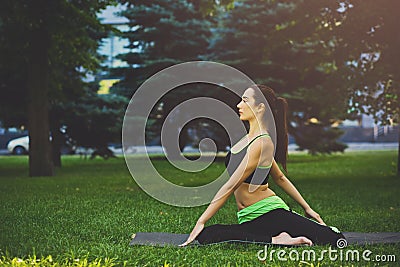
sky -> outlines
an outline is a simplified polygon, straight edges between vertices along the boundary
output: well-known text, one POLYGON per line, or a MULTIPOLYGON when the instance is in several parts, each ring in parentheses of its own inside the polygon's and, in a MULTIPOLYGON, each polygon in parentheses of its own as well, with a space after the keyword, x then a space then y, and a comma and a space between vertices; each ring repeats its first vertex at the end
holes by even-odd
MULTIPOLYGON (((125 53, 129 52, 129 49, 123 48, 128 44, 128 40, 115 36, 111 36, 108 38, 104 39, 102 44, 99 49, 99 53, 108 57, 104 65, 112 68, 119 67, 126 67, 127 65, 126 63, 120 60, 115 58, 118 54, 125 53)), ((97 15, 102 21, 103 24, 122 24, 120 25, 116 25, 117 28, 122 31, 126 31, 130 28, 126 25, 123 24, 129 22, 127 21, 129 20, 123 17, 119 17, 114 13, 116 13, 124 9, 124 6, 119 5, 117 6, 110 6, 102 12, 97 15)))
POLYGON ((121 5, 117 5, 119 6, 110 6, 106 9, 103 12, 99 13, 98 17, 101 18, 103 23, 110 24, 122 23, 121 24, 128 22, 128 20, 127 19, 123 17, 119 17, 115 15, 115 13, 125 9, 125 7, 121 5))

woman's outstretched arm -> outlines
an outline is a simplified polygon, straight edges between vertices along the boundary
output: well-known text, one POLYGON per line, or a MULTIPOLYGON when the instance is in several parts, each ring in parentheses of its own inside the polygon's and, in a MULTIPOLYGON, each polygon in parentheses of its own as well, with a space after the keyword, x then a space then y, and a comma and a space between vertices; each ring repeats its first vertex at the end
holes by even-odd
POLYGON ((304 199, 296 188, 291 182, 284 174, 279 168, 277 164, 274 159, 270 172, 270 173, 275 183, 279 186, 291 197, 304 209, 306 215, 309 217, 313 218, 320 223, 325 225, 324 221, 322 219, 318 213, 314 211, 304 199))
POLYGON ((206 222, 224 205, 227 200, 231 195, 250 174, 254 171, 258 164, 261 155, 262 147, 262 139, 255 141, 250 147, 249 145, 246 155, 230 178, 219 190, 207 208, 199 218, 188 239, 181 246, 187 245, 193 241, 200 233, 203 229, 206 222))

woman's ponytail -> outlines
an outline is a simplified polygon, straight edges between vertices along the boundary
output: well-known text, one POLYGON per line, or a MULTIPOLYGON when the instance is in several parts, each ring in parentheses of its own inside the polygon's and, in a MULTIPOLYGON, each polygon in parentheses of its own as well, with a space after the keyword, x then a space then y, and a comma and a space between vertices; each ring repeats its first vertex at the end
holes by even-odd
MULTIPOLYGON (((249 88, 254 88, 254 95, 256 104, 263 103, 262 99, 266 99, 274 117, 276 132, 276 137, 275 158, 276 162, 281 164, 285 171, 287 171, 286 162, 287 162, 288 146, 288 139, 287 116, 287 112, 288 106, 287 102, 284 98, 280 97, 276 97, 275 92, 270 87, 263 85, 254 85, 249 88)), ((264 114, 266 120, 268 120, 267 113, 264 114)))

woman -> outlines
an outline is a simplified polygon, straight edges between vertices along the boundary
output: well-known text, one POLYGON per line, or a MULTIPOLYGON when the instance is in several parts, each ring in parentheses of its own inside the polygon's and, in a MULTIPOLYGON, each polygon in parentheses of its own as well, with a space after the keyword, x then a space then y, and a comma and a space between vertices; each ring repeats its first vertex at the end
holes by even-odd
POLYGON ((337 240, 345 237, 335 228, 326 226, 319 214, 310 207, 295 187, 282 172, 276 163, 280 162, 286 171, 286 164, 288 140, 286 122, 286 115, 287 103, 285 99, 276 96, 273 90, 268 87, 260 85, 253 85, 244 92, 241 102, 237 105, 241 120, 250 122, 248 134, 232 147, 226 158, 227 168, 230 178, 219 190, 213 200, 198 220, 187 240, 180 246, 185 246, 196 239, 202 244, 233 240, 239 240, 288 245, 298 245, 329 244, 336 246, 337 240), (227 225, 220 224, 204 227, 205 223, 223 206, 232 193, 234 194, 238 208, 238 216, 239 224, 227 225), (314 218, 317 222, 302 216, 292 211, 268 186, 268 173, 278 185, 302 207, 307 217, 314 218), (274 145, 267 130, 268 104, 272 111, 276 125, 277 145, 274 159, 274 145))

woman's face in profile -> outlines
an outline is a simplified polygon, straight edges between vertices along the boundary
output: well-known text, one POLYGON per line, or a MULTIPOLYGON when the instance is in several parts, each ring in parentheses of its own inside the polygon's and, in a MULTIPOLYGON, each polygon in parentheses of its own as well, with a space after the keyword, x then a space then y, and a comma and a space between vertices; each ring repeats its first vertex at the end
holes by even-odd
POLYGON ((242 96, 242 100, 237 104, 237 107, 239 112, 239 116, 240 120, 245 121, 255 117, 254 113, 255 111, 255 105, 254 92, 252 88, 248 88, 243 94, 242 96))

